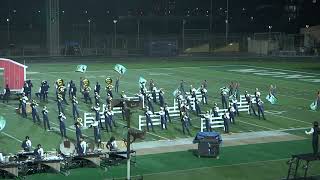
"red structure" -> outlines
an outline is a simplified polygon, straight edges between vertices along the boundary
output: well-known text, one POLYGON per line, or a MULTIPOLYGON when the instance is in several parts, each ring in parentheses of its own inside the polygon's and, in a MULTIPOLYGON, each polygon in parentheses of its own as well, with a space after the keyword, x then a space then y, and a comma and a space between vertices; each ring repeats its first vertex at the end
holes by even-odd
POLYGON ((20 91, 23 87, 24 83, 26 79, 26 70, 27 66, 24 65, 9 59, 1 58, 0 59, 0 69, 3 69, 3 80, 4 82, 3 87, 5 87, 7 83, 12 91, 20 91))

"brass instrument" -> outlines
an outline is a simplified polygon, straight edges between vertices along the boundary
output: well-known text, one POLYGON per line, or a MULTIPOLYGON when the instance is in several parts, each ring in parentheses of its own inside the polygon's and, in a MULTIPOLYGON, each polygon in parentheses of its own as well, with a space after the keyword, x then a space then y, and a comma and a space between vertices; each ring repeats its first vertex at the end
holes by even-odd
POLYGON ((64 86, 64 82, 63 79, 58 79, 56 82, 58 86, 58 87, 63 86, 64 86))
POLYGON ((105 81, 106 83, 106 90, 114 88, 113 87, 112 82, 114 81, 109 77, 107 77, 105 81))
POLYGON ((80 118, 77 118, 77 124, 78 122, 81 128, 83 126, 83 122, 82 124, 83 121, 82 118, 78 117, 80 118))
POLYGON ((82 81, 84 88, 91 86, 90 85, 90 81, 86 78, 82 80, 82 81))

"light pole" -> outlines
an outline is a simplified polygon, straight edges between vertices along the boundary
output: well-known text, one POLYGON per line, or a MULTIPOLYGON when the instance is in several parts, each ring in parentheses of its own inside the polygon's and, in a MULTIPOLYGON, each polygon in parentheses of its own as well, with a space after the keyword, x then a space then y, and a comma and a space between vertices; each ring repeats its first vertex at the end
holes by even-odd
POLYGON ((7 23, 7 38, 9 44, 10 42, 10 19, 8 18, 6 19, 7 23))
POLYGON ((140 21, 138 18, 137 23, 137 48, 141 47, 140 46, 140 21))
POLYGON ((118 47, 117 46, 116 41, 117 43, 117 26, 116 28, 118 20, 114 19, 113 21, 114 25, 114 48, 118 47))
POLYGON ((272 26, 270 24, 268 27, 269 31, 268 32, 268 38, 270 42, 271 40, 271 34, 272 26))
POLYGON ((225 19, 225 22, 226 26, 225 39, 226 47, 228 44, 228 40, 229 26, 229 0, 226 0, 227 4, 226 21, 225 19))
POLYGON ((186 21, 184 18, 182 21, 182 52, 184 52, 185 46, 185 27, 186 21))
POLYGON ((309 39, 308 34, 308 30, 310 26, 308 25, 305 26, 304 35, 304 46, 307 47, 309 46, 309 39))
POLYGON ((88 19, 88 48, 91 48, 91 19, 88 19))

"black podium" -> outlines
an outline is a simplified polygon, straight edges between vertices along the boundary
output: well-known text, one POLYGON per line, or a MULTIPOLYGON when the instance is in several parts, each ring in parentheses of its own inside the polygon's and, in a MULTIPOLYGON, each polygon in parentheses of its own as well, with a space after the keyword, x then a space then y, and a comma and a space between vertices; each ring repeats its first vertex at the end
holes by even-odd
POLYGON ((198 143, 198 151, 197 153, 198 157, 212 157, 217 158, 219 155, 220 144, 222 140, 220 134, 219 134, 215 132, 199 132, 195 138, 193 142, 194 143, 198 143))

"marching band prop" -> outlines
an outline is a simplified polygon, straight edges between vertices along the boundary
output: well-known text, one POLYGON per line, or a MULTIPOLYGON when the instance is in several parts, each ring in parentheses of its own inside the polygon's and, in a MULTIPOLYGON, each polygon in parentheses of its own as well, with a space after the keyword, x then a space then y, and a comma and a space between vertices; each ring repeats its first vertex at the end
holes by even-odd
POLYGON ((76 73, 77 72, 85 73, 87 68, 87 66, 82 64, 80 65, 78 65, 76 69, 76 73))
POLYGON ((120 64, 116 64, 114 68, 114 70, 120 74, 121 75, 125 74, 125 73, 127 70, 124 66, 120 64))
POLYGON ((6 119, 5 121, 4 117, 0 116, 0 131, 2 131, 4 129, 6 124, 6 119))

